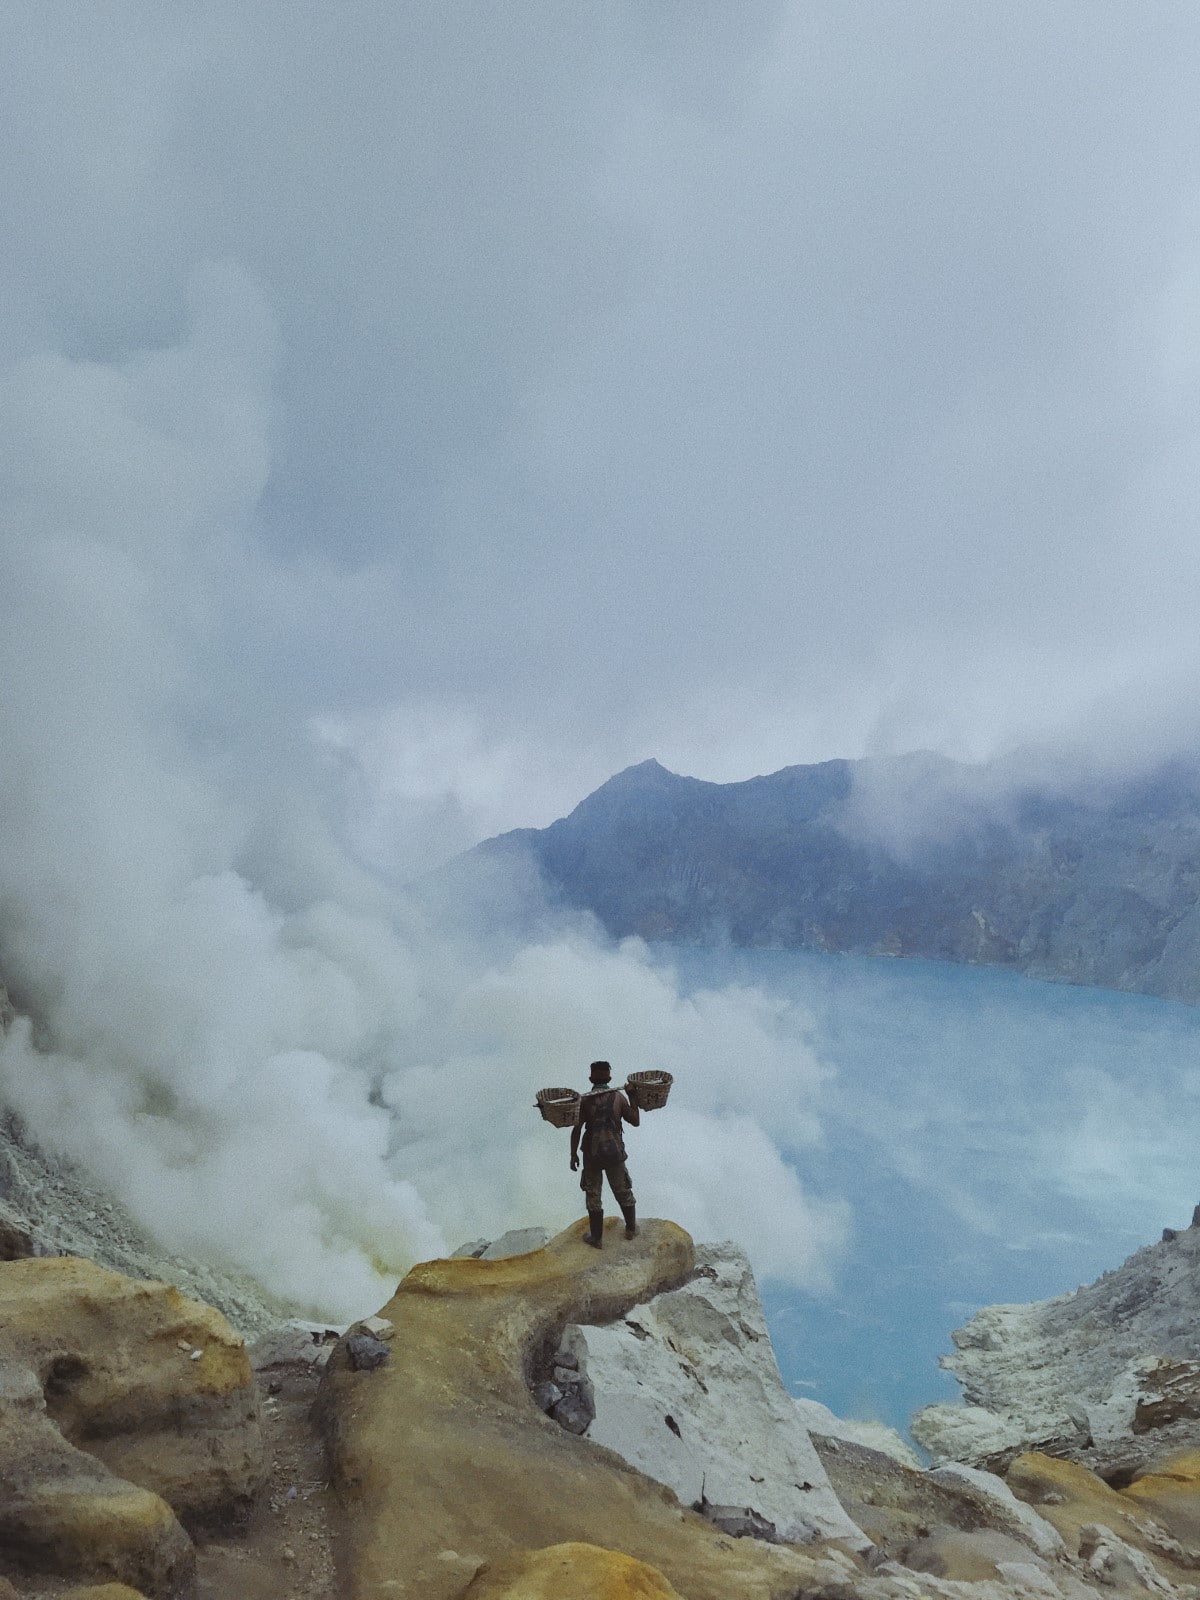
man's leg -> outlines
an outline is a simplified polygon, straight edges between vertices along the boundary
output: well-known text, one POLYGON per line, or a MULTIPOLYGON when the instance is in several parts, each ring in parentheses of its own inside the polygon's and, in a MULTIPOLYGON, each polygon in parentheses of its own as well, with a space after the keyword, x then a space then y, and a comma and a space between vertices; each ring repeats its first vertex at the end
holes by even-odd
POLYGON ((636 1211, 636 1202, 626 1164, 622 1162, 607 1168, 607 1176, 615 1197, 621 1209, 625 1222, 625 1239, 632 1239, 637 1235, 636 1211))
POLYGON ((599 1166, 592 1166, 585 1160, 581 1185, 584 1190, 589 1221, 589 1231, 584 1236, 584 1243, 598 1249, 603 1247, 603 1219, 602 1196, 603 1168, 599 1166))

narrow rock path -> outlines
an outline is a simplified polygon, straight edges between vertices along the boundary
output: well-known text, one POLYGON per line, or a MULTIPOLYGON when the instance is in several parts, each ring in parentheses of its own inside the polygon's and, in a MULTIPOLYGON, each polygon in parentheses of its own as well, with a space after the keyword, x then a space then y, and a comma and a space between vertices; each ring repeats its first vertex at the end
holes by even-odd
POLYGON ((270 1480, 247 1533, 197 1544, 197 1600, 334 1600, 335 1586, 332 1546, 332 1497, 328 1488, 323 1448, 311 1424, 311 1409, 321 1374, 311 1365, 272 1369, 258 1378, 263 1404, 264 1440, 271 1465, 270 1480))

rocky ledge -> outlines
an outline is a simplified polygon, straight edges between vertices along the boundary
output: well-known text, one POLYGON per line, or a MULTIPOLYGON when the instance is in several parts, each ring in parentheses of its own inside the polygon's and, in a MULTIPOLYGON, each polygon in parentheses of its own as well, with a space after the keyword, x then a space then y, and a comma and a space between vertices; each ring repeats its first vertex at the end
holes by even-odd
POLYGON ((1007 1441, 991 1465, 949 1460, 924 1471, 894 1433, 843 1421, 783 1390, 746 1257, 734 1245, 696 1246, 678 1227, 659 1220, 630 1242, 610 1223, 601 1253, 585 1248, 578 1224, 551 1240, 529 1231, 413 1268, 381 1312, 341 1331, 299 1322, 275 1327, 248 1351, 223 1316, 164 1285, 135 1282, 76 1258, 0 1261, 0 1600, 136 1600, 137 1596, 206 1600, 801 1600, 1097 1600, 1100 1595, 1200 1600, 1200 1454, 1187 1379, 1200 1294, 1200 1236, 1190 1232, 1139 1254, 1099 1284, 1038 1308, 993 1308, 959 1339, 973 1405, 924 1413, 921 1437, 962 1443, 978 1410, 1007 1441), (978 1404, 1020 1394, 1018 1363, 1025 1362, 1027 1414, 978 1404), (1048 1424, 1059 1455, 1029 1449, 1048 1424), (1107 1419, 1105 1453, 1095 1443, 1093 1415, 1107 1419), (1120 1375, 1143 1374, 1136 1395, 1120 1375))

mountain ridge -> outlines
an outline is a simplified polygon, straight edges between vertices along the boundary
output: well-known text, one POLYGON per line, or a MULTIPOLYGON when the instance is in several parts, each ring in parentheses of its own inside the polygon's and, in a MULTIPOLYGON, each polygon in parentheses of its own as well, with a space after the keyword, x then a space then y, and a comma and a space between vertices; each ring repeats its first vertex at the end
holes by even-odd
POLYGON ((1013 967, 1031 976, 1200 1002, 1200 777, 1186 762, 1165 765, 1145 775, 1065 789, 1045 779, 1006 780, 1003 774, 920 753, 896 759, 830 760, 725 784, 674 774, 653 758, 622 770, 547 828, 513 830, 484 842, 459 860, 535 868, 549 904, 593 913, 610 935, 697 944, 722 943, 936 959, 1013 967))

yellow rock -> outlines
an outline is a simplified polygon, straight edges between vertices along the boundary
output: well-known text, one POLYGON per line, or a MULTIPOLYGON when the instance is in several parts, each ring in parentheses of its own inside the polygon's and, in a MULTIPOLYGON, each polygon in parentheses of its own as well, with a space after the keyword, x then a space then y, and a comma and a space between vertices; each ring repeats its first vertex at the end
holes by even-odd
POLYGON ((1122 1498, 1132 1502, 1137 1511, 1154 1519, 1185 1547, 1200 1548, 1200 1451, 1187 1451, 1172 1457, 1137 1479, 1120 1493, 1122 1498))
POLYGON ((33 1372, 44 1395, 46 1414, 68 1440, 124 1478, 161 1496, 191 1526, 236 1521, 246 1516, 265 1473, 257 1394, 243 1341, 215 1309, 189 1300, 166 1284, 139 1282, 73 1257, 0 1262, 0 1359, 33 1372))
POLYGON ((610 1220, 601 1253, 585 1247, 578 1223, 535 1253, 493 1261, 470 1259, 439 1260, 413 1268, 381 1314, 394 1324, 390 1360, 373 1370, 353 1371, 343 1342, 335 1351, 322 1383, 319 1409, 339 1500, 339 1573, 345 1600, 461 1600, 466 1557, 493 1564, 516 1552, 582 1543, 624 1553, 660 1572, 689 1600, 771 1600, 793 1594, 815 1575, 815 1560, 793 1548, 729 1538, 615 1455, 558 1427, 536 1407, 525 1377, 570 1321, 611 1320, 642 1301, 685 1280, 694 1262, 691 1239, 670 1222, 647 1221, 635 1241, 624 1241, 620 1225, 610 1220))
POLYGON ((621 1553, 586 1544, 568 1543, 533 1552, 520 1552, 485 1566, 466 1590, 462 1600, 681 1600, 676 1589, 655 1568, 621 1553))
POLYGON ((128 1579, 152 1595, 172 1592, 189 1576, 195 1560, 191 1543, 166 1503, 152 1494, 97 1470, 94 1477, 79 1472, 63 1483, 42 1478, 25 1491, 6 1499, 0 1522, 0 1545, 7 1555, 38 1571, 75 1576, 128 1579))
POLYGON ((1192 1584, 1195 1575, 1171 1560, 1153 1526, 1154 1522, 1172 1533, 1166 1518, 1150 1506, 1154 1485, 1137 1496, 1128 1489, 1117 1492, 1086 1468, 1075 1463, 1034 1452, 1016 1458, 1006 1478, 1015 1495, 1036 1507, 1040 1515, 1056 1527, 1072 1553, 1079 1551, 1081 1531, 1088 1524, 1105 1526, 1121 1539, 1150 1557, 1164 1575, 1173 1582, 1192 1584))

